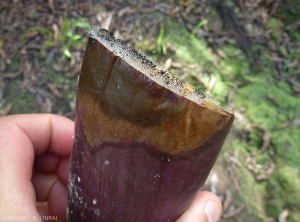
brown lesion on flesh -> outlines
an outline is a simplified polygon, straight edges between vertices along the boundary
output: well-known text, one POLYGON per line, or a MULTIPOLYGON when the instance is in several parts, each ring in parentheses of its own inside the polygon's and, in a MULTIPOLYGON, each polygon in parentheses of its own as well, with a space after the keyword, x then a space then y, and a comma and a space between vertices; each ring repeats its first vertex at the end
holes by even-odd
MULTIPOLYGON (((162 86, 152 80, 109 51, 100 43, 94 40, 90 39, 85 54, 82 67, 82 73, 80 77, 77 99, 77 105, 83 124, 85 133, 88 141, 93 148, 104 142, 120 142, 124 141, 141 142, 145 142, 154 146, 160 151, 171 154, 175 154, 199 148, 217 132, 222 130, 227 127, 228 123, 232 120, 233 116, 222 109, 205 98, 200 105, 177 94, 162 86), (109 79, 106 78, 109 72, 109 79), (110 66, 109 70, 105 67, 110 66), (114 63, 112 68, 111 62, 114 63), (95 60, 98 62, 90 62, 95 60)), ((193 89, 187 88, 187 92, 193 89)))

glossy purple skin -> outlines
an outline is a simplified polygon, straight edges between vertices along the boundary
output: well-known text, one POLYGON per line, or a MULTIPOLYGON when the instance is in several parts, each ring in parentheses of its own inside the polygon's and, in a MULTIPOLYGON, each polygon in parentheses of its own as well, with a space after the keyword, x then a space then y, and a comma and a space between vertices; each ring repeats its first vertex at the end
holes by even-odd
POLYGON ((67 220, 73 222, 78 221, 137 222, 135 221, 152 222, 158 222, 175 221, 187 208, 206 179, 216 159, 230 127, 228 128, 227 132, 220 132, 215 135, 203 146, 197 149, 176 155, 165 154, 158 151, 152 146, 148 144, 130 143, 118 143, 112 144, 108 143, 92 148, 89 144, 83 131, 83 126, 80 117, 79 112, 77 112, 75 129, 76 133, 74 140, 71 162, 71 169, 69 177, 69 194, 67 220), (217 143, 215 143, 215 138, 219 138, 217 143), (220 137, 224 138, 220 144, 220 137))

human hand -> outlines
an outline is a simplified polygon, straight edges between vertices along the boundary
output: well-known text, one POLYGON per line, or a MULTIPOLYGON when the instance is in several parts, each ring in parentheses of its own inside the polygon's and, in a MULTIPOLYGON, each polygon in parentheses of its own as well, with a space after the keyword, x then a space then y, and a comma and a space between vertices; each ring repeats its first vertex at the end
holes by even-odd
POLYGON ((186 210, 176 222, 217 222, 221 215, 222 211, 222 205, 219 199, 216 195, 211 192, 205 191, 199 191, 196 197, 189 208, 186 210))
POLYGON ((0 220, 19 221, 35 221, 43 219, 47 221, 45 216, 53 216, 48 218, 50 222, 55 218, 59 220, 64 220, 66 212, 67 186, 68 177, 69 159, 72 143, 72 137, 74 130, 74 123, 66 118, 60 116, 48 114, 34 114, 30 115, 15 115, 0 118, 0 216, 0 220))
MULTIPOLYGON (((28 115, 17 115, 4 117, 0 118, 0 220, 10 220, 14 219, 20 221, 36 221, 42 219, 46 220, 47 216, 53 216, 48 219, 56 218, 64 222, 66 213, 67 187, 69 164, 69 156, 71 151, 74 123, 66 118, 60 116, 48 114, 32 114, 28 115)), ((204 191, 200 191, 191 205, 176 222, 216 222, 222 212, 222 207, 218 197, 210 192, 204 191)))

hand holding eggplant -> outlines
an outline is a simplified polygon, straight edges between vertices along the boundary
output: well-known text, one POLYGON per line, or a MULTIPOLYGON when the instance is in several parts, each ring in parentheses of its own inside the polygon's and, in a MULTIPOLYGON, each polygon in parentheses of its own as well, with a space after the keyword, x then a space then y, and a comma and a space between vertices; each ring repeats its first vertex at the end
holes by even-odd
POLYGON ((71 157, 68 190, 67 222, 76 222, 94 221, 103 222, 134 222, 138 221, 149 222, 174 222, 186 211, 202 186, 215 162, 234 120, 234 116, 215 104, 210 98, 199 91, 192 88, 158 67, 143 54, 127 45, 123 42, 110 36, 103 30, 93 29, 90 34, 83 60, 79 79, 76 103, 75 135, 71 157))
MULTIPOLYGON (((0 220, 9 220, 28 221, 36 221, 40 219, 52 219, 56 218, 60 221, 65 221, 67 193, 67 184, 69 165, 69 157, 71 150, 74 125, 72 121, 60 116, 47 114, 34 114, 32 115, 19 115, 3 117, 0 118, 0 205, 0 220)), ((221 210, 221 205, 219 199, 212 193, 203 191, 199 192, 192 204, 178 220, 178 222, 196 222, 215 221, 220 216, 221 210)))

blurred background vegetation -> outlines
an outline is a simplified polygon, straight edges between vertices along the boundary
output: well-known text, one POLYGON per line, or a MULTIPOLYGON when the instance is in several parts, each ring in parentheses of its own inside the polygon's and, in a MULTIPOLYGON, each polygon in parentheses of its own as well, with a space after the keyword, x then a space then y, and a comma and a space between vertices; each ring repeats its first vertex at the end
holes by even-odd
POLYGON ((1 0, 0 8, 0 116, 23 113, 56 113, 74 119, 77 77, 80 73, 81 62, 91 26, 98 26, 107 29, 109 33, 146 53, 157 63, 181 79, 208 94, 223 107, 234 114, 236 118, 232 131, 214 168, 203 189, 211 190, 217 194, 223 203, 223 213, 221 221, 300 221, 300 215, 300 88, 300 0, 228 0, 222 1, 212 0, 102 0, 98 1, 86 0, 1 0))

